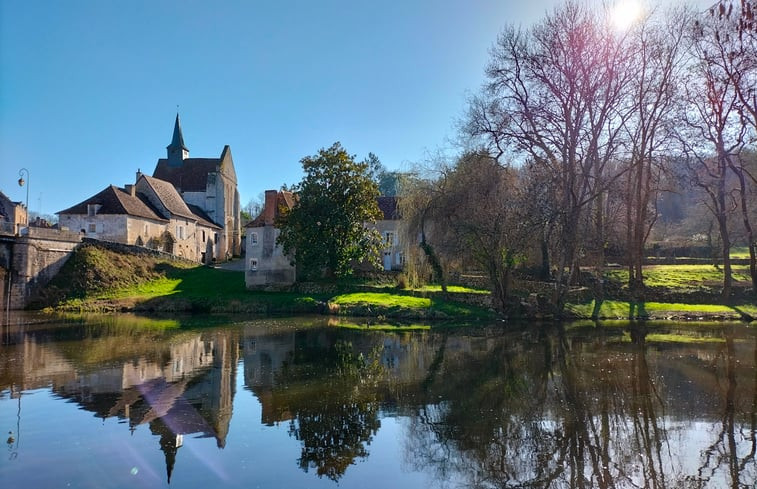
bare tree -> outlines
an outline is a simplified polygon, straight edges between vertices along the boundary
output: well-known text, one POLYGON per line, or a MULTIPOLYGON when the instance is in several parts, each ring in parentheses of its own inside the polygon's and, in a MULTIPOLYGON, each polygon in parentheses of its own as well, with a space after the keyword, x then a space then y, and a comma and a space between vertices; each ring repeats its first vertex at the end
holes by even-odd
POLYGON ((601 197, 611 182, 605 173, 607 166, 619 155, 623 124, 631 114, 625 95, 632 73, 624 38, 613 32, 603 16, 576 2, 568 2, 545 17, 541 23, 526 31, 507 26, 491 52, 491 60, 486 72, 489 81, 482 94, 472 99, 466 128, 471 135, 482 139, 494 154, 500 156, 507 151, 524 154, 536 164, 544 167, 544 174, 549 175, 559 210, 556 229, 559 244, 555 293, 553 300, 559 311, 563 308, 570 277, 576 275, 581 248, 586 245, 594 247, 602 258, 604 224, 601 203, 594 208, 598 211, 591 234, 581 225, 588 222, 583 216, 591 203, 601 197), (592 234, 595 240, 582 239, 592 234))
MULTIPOLYGON (((738 156, 748 141, 749 129, 742 116, 740 99, 733 80, 721 64, 714 61, 718 56, 711 54, 722 49, 723 38, 719 30, 720 19, 717 9, 713 8, 695 23, 691 38, 691 46, 693 58, 684 88, 686 106, 683 112, 684 127, 679 139, 690 162, 689 169, 692 184, 701 189, 707 197, 704 203, 716 220, 721 241, 724 279, 722 295, 724 300, 729 300, 732 292, 733 275, 730 254, 732 243, 732 233, 728 218, 739 208, 740 196, 747 190, 744 175, 738 171, 738 156), (729 175, 741 176, 738 187, 731 187, 729 175)), ((750 251, 755 247, 750 243, 750 251)))
POLYGON ((687 12, 679 10, 664 12, 654 11, 637 24, 629 39, 637 72, 632 81, 628 95, 633 106, 633 115, 627 123, 630 152, 625 182, 626 238, 628 253, 628 285, 633 292, 639 294, 643 292, 643 266, 645 245, 657 217, 656 203, 660 192, 669 151, 670 129, 673 122, 671 110, 679 96, 677 87, 685 59, 685 33, 690 24, 687 12))

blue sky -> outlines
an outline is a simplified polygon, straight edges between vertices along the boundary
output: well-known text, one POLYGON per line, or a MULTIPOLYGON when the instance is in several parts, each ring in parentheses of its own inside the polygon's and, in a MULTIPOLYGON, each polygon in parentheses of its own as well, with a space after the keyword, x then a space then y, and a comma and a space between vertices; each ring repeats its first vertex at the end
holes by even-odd
POLYGON ((360 160, 373 151, 389 169, 404 169, 446 146, 454 134, 454 122, 464 111, 466 95, 481 86, 489 48, 506 23, 530 25, 558 0, 515 2, 500 0, 419 0, 376 2, 336 0, 262 1, 74 0, 68 1, 0 0, 0 189, 13 200, 25 201, 26 191, 17 185, 20 167, 30 170, 29 206, 32 212, 51 214, 71 206, 112 184, 119 186, 133 182, 138 168, 150 175, 170 140, 178 104, 185 142, 192 157, 217 157, 226 143, 231 146, 243 205, 266 190, 301 180, 300 159, 338 141, 360 160))

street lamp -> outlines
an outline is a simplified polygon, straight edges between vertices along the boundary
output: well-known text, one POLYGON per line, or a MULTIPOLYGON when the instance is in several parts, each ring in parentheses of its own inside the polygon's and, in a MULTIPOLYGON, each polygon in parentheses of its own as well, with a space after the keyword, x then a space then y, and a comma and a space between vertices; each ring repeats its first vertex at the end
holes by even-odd
POLYGON ((28 226, 29 220, 29 208, 28 204, 29 194, 29 183, 30 177, 28 169, 22 168, 19 172, 20 177, 18 181, 19 186, 23 187, 24 185, 26 183, 26 220, 25 224, 28 226), (26 176, 27 180, 25 181, 23 177, 23 172, 26 172, 26 176))

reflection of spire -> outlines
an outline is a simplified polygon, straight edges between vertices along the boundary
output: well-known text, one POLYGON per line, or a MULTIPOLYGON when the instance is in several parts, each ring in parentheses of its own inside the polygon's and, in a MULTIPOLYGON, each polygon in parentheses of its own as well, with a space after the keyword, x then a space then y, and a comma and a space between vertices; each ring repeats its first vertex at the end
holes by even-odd
POLYGON ((181 447, 183 443, 183 435, 174 433, 161 420, 157 420, 153 423, 151 423, 151 431, 160 433, 160 446, 165 456, 167 479, 168 484, 170 484, 172 474, 176 459, 176 455, 179 447, 181 447))

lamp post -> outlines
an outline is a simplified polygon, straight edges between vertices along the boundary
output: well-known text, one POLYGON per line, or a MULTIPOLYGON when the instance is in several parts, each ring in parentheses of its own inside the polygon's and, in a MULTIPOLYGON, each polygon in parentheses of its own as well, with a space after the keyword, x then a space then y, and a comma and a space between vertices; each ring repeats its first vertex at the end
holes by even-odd
POLYGON ((29 188, 30 184, 29 183, 30 177, 28 169, 22 168, 19 172, 20 177, 18 181, 19 186, 23 187, 24 185, 26 183, 26 220, 25 224, 28 226, 29 220, 29 208, 28 204, 29 194, 29 188), (26 176, 27 180, 25 181, 23 177, 23 172, 26 172, 26 176))

